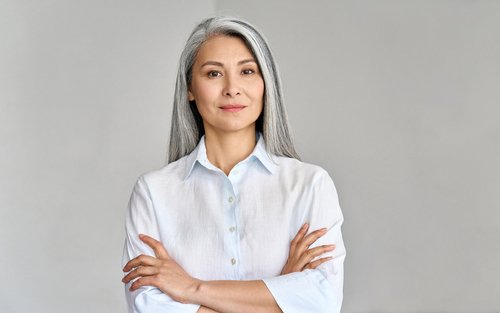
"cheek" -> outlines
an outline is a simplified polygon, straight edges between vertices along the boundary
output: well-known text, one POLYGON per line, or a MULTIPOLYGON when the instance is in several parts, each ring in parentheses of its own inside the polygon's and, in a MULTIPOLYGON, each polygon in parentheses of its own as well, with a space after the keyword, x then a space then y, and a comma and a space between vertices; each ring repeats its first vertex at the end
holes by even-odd
POLYGON ((254 100, 254 101, 258 99, 263 99, 264 93, 264 85, 263 78, 261 77, 254 77, 253 79, 246 82, 246 88, 247 96, 248 96, 254 100))
POLYGON ((194 91, 194 96, 197 108, 199 112, 203 119, 206 119, 214 113, 214 107, 216 107, 218 96, 217 89, 209 84, 199 84, 194 91))
POLYGON ((258 99, 262 101, 263 101, 264 95, 264 91, 265 89, 264 84, 262 80, 259 81, 261 82, 256 83, 253 89, 252 95, 253 94, 255 99, 257 100, 258 99))
POLYGON ((204 106, 209 105, 218 98, 218 94, 217 89, 212 86, 208 84, 200 84, 195 90, 194 95, 196 103, 204 106))

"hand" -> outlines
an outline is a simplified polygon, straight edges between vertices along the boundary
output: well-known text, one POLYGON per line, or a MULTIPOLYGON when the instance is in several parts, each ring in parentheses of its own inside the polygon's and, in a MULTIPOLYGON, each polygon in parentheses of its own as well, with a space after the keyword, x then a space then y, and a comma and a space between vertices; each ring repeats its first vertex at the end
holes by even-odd
POLYGON ((154 250, 156 257, 141 255, 129 261, 122 270, 129 273, 121 281, 127 283, 139 277, 130 287, 131 292, 143 286, 152 286, 156 287, 176 301, 183 303, 189 303, 190 296, 196 289, 200 281, 192 277, 186 272, 171 258, 162 243, 148 236, 140 234, 139 238, 154 250))
POLYGON ((309 227, 309 223, 305 223, 291 242, 289 256, 288 260, 283 269, 281 275, 288 274, 294 272, 300 272, 306 269, 314 269, 321 264, 332 259, 332 257, 325 257, 311 262, 314 258, 326 252, 332 251, 335 249, 335 245, 324 245, 309 249, 309 246, 315 242, 319 238, 327 233, 327 229, 325 228, 312 232, 306 236, 305 235, 309 227))

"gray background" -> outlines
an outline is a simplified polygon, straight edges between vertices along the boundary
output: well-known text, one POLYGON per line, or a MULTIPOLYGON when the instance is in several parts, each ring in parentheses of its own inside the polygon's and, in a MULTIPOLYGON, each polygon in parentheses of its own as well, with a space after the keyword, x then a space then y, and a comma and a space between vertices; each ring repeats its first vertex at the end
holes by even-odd
POLYGON ((399 312, 500 312, 500 178, 500 1, 332 1, 168 1, 150 0, 34 1, 0 0, 0 311, 5 312, 124 312, 124 303, 121 268, 125 209, 134 182, 140 174, 164 166, 176 66, 183 45, 194 24, 214 12, 232 12, 256 25, 268 37, 281 69, 289 113, 301 158, 326 168, 336 183, 346 219, 343 229, 347 249, 344 308, 345 313, 399 312))

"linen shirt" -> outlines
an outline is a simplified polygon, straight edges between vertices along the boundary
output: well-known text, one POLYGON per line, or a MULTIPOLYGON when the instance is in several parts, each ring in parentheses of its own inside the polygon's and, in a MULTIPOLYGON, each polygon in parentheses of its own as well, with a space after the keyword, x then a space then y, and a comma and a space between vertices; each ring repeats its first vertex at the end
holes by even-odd
MULTIPOLYGON (((284 313, 322 312, 339 313, 343 296, 343 262, 346 255, 341 233, 343 217, 339 206, 336 189, 328 173, 320 167, 304 163, 295 159, 267 154, 262 134, 257 134, 258 141, 252 154, 235 166, 228 175, 210 163, 207 157, 204 136, 193 152, 159 170, 145 174, 139 178, 133 190, 126 217, 126 239, 123 257, 123 265, 140 254, 155 256, 153 250, 139 239, 138 234, 146 234, 162 242, 171 257, 190 275, 201 280, 263 280, 279 306, 284 313), (310 224, 309 232, 325 227, 329 230, 310 247, 327 244, 336 244, 335 250, 324 254, 319 257, 333 256, 333 259, 322 264, 315 269, 279 276, 287 261, 291 241, 306 221, 310 224)), ((196 312, 200 305, 179 303, 153 286, 144 286, 133 292, 128 291, 132 282, 125 285, 128 312, 196 312)))

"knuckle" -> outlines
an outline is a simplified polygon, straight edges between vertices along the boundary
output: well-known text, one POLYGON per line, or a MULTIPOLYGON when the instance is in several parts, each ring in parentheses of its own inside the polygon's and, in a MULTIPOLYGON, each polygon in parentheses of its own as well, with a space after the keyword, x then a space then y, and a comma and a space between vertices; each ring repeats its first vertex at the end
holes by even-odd
POLYGON ((319 238, 323 235, 323 233, 319 231, 315 231, 314 234, 315 240, 319 238))
POLYGON ((315 233, 316 235, 321 236, 325 234, 326 232, 324 228, 322 229, 316 230, 315 233))
POLYGON ((320 255, 322 253, 319 251, 315 250, 311 250, 308 255, 311 257, 309 258, 314 258, 320 255))
POLYGON ((142 273, 142 267, 137 267, 133 272, 135 276, 143 276, 141 275, 142 273))
POLYGON ((319 255, 325 252, 326 250, 322 247, 315 247, 314 249, 314 253, 317 255, 319 255))
POLYGON ((136 280, 132 283, 131 288, 137 289, 143 286, 140 284, 142 283, 142 279, 140 278, 136 280))
POLYGON ((159 287, 160 286, 159 282, 160 282, 159 276, 157 275, 153 275, 150 280, 150 285, 155 287, 159 287))

